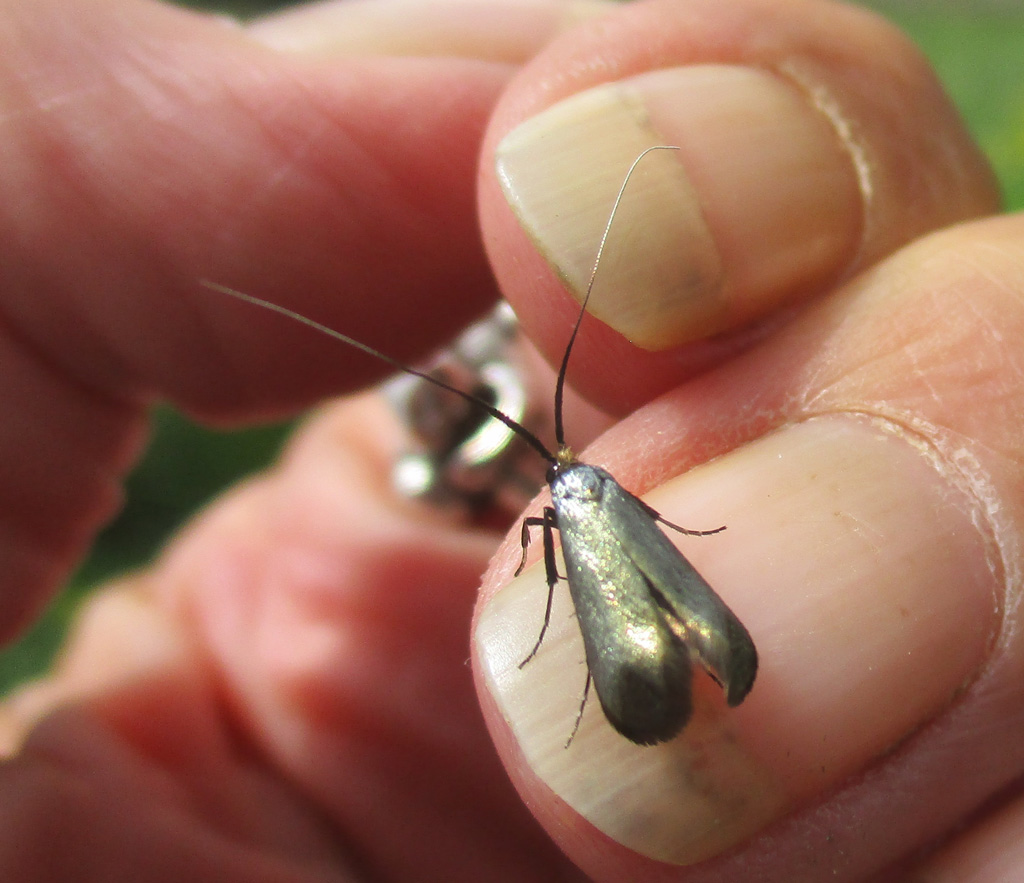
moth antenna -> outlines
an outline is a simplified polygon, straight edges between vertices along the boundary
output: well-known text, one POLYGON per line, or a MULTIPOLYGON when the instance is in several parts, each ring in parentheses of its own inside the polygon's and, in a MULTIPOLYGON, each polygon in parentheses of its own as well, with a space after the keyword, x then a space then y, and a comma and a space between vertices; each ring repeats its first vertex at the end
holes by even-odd
POLYGON ((532 432, 481 398, 447 383, 427 373, 412 367, 332 328, 285 307, 209 280, 199 280, 204 287, 280 314, 309 327, 378 359, 403 372, 413 375, 462 398, 485 412, 491 417, 501 422, 530 445, 549 463, 556 463, 556 458, 532 432))
POLYGON ((669 145, 657 145, 644 149, 632 163, 625 176, 615 199, 603 232, 580 310, 566 347, 557 376, 554 403, 555 412, 554 417, 556 443, 559 449, 565 448, 563 417, 563 395, 568 363, 574 343, 579 331, 594 285, 598 270, 608 239, 611 227, 629 181, 640 162, 651 152, 657 150, 679 150, 679 146, 669 145))

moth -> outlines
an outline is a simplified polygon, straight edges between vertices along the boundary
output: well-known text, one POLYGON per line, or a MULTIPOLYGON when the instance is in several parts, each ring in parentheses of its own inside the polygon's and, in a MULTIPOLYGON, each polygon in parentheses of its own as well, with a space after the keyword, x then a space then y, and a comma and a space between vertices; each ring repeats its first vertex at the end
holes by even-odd
POLYGON ((606 719, 621 735, 640 746, 667 742, 681 732, 691 716, 694 661, 723 688, 728 706, 741 704, 753 686, 758 665, 755 643, 742 623, 664 533, 659 524, 689 536, 708 536, 724 529, 694 531, 673 524, 620 485, 607 470, 578 461, 565 443, 562 409, 567 369, 618 206, 636 166, 653 150, 679 148, 663 145, 647 148, 633 162, 623 180, 606 223, 580 311, 568 341, 557 376, 554 401, 555 453, 526 428, 486 401, 287 308, 208 281, 203 283, 209 288, 283 314, 468 401, 516 433, 549 463, 546 478, 552 499, 541 515, 522 520, 522 557, 516 575, 524 570, 532 529, 540 527, 548 595, 539 638, 520 666, 526 665, 540 650, 550 621, 554 592, 559 580, 554 534, 559 534, 567 581, 584 643, 588 673, 577 728, 592 684, 606 719))

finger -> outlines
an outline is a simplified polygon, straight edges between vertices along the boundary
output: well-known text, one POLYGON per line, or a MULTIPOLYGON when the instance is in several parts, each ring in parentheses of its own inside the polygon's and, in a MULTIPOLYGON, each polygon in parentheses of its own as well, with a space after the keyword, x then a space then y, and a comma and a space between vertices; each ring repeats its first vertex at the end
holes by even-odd
POLYGON ((191 634, 156 602, 144 577, 135 577, 89 598, 56 671, 44 681, 27 687, 0 706, 0 730, 6 751, 19 750, 0 767, 0 869, 8 879, 101 881, 129 877, 134 880, 192 879, 244 883, 252 881, 355 879, 354 864, 318 811, 278 771, 263 764, 249 745, 242 745, 227 716, 223 691, 191 634))
MULTIPOLYGON (((0 618, 0 639, 10 635, 39 608, 119 502, 120 480, 138 451, 145 429, 145 409, 154 398, 167 398, 194 414, 218 421, 259 418, 290 411, 331 390, 352 388, 388 368, 296 326, 200 286, 205 278, 288 303, 403 358, 424 352, 480 310, 496 294, 476 228, 473 185, 482 126, 512 67, 482 37, 475 56, 468 40, 459 59, 439 54, 417 59, 273 51, 242 28, 166 5, 136 0, 112 2, 7 4, 0 16, 0 103, 4 108, 4 161, 0 166, 0 235, 5 255, 0 275, 4 320, 0 337, 0 406, 10 417, 0 422, 0 489, 7 504, 0 534, 0 568, 7 588, 0 618)), ((492 5, 494 27, 508 23, 500 5, 492 5)), ((481 6, 476 33, 485 35, 487 16, 481 6)), ((548 13, 537 39, 557 25, 548 13)), ((391 18, 401 31, 402 9, 391 18)))
POLYGON ((33 205, 31 216, 9 210, 1 234, 15 249, 4 266, 5 314, 18 333, 64 371, 95 390, 133 400, 169 395, 193 410, 223 415, 276 404, 319 373, 341 377, 337 362, 364 363, 334 348, 332 370, 327 370, 326 346, 310 353, 310 366, 298 371, 279 363, 285 342, 255 319, 247 335, 239 335, 239 309, 198 286, 205 277, 265 296, 295 291, 294 307, 335 300, 334 316, 354 336, 394 323, 378 341, 398 343, 401 357, 450 332, 494 295, 475 225, 472 182, 482 125, 511 67, 484 59, 341 58, 332 62, 269 50, 239 27, 160 4, 125 0, 75 5, 76 29, 63 3, 10 9, 4 56, 19 75, 7 74, 8 125, 5 206, 33 205), (430 300, 451 289, 460 292, 444 310, 430 300), (231 389, 209 380, 233 370, 238 374, 231 389), (62 19, 64 28, 47 28, 47 14, 62 19), (148 46, 145 65, 135 55, 138 45, 148 46), (250 355, 260 345, 262 371, 250 355), (52 176, 56 154, 62 175, 52 176))
POLYGON ((623 414, 771 331, 793 308, 926 231, 994 210, 999 201, 993 176, 935 77, 911 42, 864 9, 808 1, 723 3, 702 0, 684 7, 668 2, 640 3, 555 42, 516 78, 497 109, 486 141, 480 200, 483 223, 496 273, 530 335, 557 364, 585 291, 614 199, 631 164, 645 147, 661 144, 680 147, 646 156, 628 184, 610 230, 587 310, 600 322, 586 320, 572 363, 572 383, 591 398, 623 414))
POLYGON ((575 879, 579 877, 522 806, 494 753, 477 706, 467 659, 469 620, 480 574, 496 542, 494 534, 457 527, 436 511, 395 500, 386 477, 400 442, 394 420, 379 402, 366 398, 327 409, 299 433, 277 469, 240 488, 193 525, 137 589, 138 603, 102 595, 83 625, 55 685, 18 706, 21 727, 76 698, 78 714, 60 713, 37 728, 18 760, 38 789, 30 816, 17 827, 23 843, 40 843, 57 817, 79 833, 73 854, 83 880, 104 856, 88 832, 102 833, 121 818, 130 856, 146 874, 199 867, 205 879, 247 879, 237 862, 241 851, 252 869, 271 859, 300 870, 355 867, 378 879, 490 880, 495 866, 509 879, 575 879), (93 800, 62 801, 65 770, 92 784, 93 800), (126 616, 125 607, 143 608, 178 640, 172 641, 140 615, 126 616), (181 805, 191 808, 174 831, 158 824, 181 805), (145 805, 145 784, 163 784, 145 805), (123 820, 117 799, 138 811, 123 820), (251 803, 261 787, 268 799, 251 803))
POLYGON ((556 836, 565 828, 563 801, 622 848, 594 863, 591 841, 577 834, 562 844, 598 880, 645 877, 650 860, 688 866, 687 880, 735 880, 754 866, 762 880, 864 879, 946 834, 1024 770, 1020 739, 1024 654, 1017 617, 1024 511, 1021 341, 1024 327, 1024 218, 1012 217, 962 226, 924 238, 806 311, 761 347, 644 408, 607 435, 587 459, 610 467, 627 488, 642 491, 661 484, 647 499, 671 522, 697 528, 727 525, 715 538, 685 541, 684 551, 750 630, 761 658, 757 680, 744 705, 730 711, 706 677, 695 675, 697 712, 680 739, 656 748, 636 748, 609 729, 594 706, 570 749, 560 750, 577 709, 583 677, 568 662, 584 658, 570 620, 556 608, 554 633, 522 673, 515 667, 535 638, 546 589, 540 567, 489 597, 510 575, 519 551, 512 538, 492 570, 474 634, 482 695, 497 742, 527 801, 556 836), (636 437, 645 438, 645 458, 634 457, 636 437))

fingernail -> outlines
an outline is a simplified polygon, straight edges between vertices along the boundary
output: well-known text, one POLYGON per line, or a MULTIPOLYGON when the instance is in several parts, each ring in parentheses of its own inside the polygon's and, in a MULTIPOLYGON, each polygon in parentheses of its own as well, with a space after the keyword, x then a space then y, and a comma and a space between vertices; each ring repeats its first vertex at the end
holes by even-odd
POLYGON ((569 0, 559 4, 530 0, 392 0, 383 2, 336 1, 302 5, 255 21, 248 29, 253 37, 279 51, 322 56, 383 55, 460 57, 521 64, 557 33, 588 19, 605 14, 616 5, 605 0, 569 0))
POLYGON ((748 628, 757 647, 761 666, 751 693, 740 707, 727 708, 720 689, 701 671, 694 675, 695 713, 679 738, 655 747, 637 747, 612 730, 591 698, 574 741, 567 747, 586 677, 582 644, 564 583, 557 586, 550 630, 535 658, 519 669, 539 633, 547 589, 542 565, 533 567, 492 597, 481 612, 474 638, 484 678, 533 773, 585 819, 614 840, 650 858, 681 865, 700 862, 743 842, 770 822, 836 788, 949 705, 985 659, 999 622, 999 587, 970 504, 923 449, 890 427, 855 417, 837 415, 795 424, 669 482, 645 498, 672 522, 693 528, 728 527, 711 538, 679 538, 678 545, 748 628))
POLYGON ((766 313, 840 272, 860 241, 861 200, 853 164, 832 124, 796 87, 769 72, 736 66, 702 65, 657 71, 588 90, 553 106, 518 126, 499 143, 496 154, 497 173, 507 200, 530 237, 578 300, 582 301, 614 199, 632 162, 650 145, 679 146, 680 150, 648 153, 629 182, 611 227, 588 311, 643 349, 660 350, 733 328, 766 313))

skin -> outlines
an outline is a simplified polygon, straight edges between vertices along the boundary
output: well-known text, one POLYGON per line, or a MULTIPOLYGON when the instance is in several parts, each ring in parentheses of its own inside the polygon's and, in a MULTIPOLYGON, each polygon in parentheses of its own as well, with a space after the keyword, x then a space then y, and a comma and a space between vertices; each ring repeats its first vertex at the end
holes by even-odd
MULTIPOLYGON (((477 52, 391 58, 386 30, 362 46, 293 53, 271 51, 224 23, 141 0, 65 3, 0 4, 1 242, 0 408, 5 518, 0 526, 1 630, 8 639, 32 620, 116 509, 121 481, 144 444, 147 407, 160 398, 215 424, 236 424, 294 412, 331 394, 352 393, 384 371, 358 354, 198 287, 204 277, 281 302, 406 360, 431 350, 497 296, 476 215, 477 187, 493 269, 540 347, 557 358, 573 306, 515 224, 490 172, 493 146, 516 123, 566 94, 652 67, 706 61, 700 31, 660 42, 657 58, 644 50, 672 17, 672 2, 635 7, 570 34, 545 3, 521 9, 534 43, 480 39, 477 52)), ((563 853, 601 855, 601 879, 651 879, 649 861, 609 844, 529 776, 488 696, 480 704, 465 658, 480 575, 499 543, 496 533, 393 498, 386 481, 400 429, 375 395, 366 394, 323 406, 300 430, 276 468, 231 491, 188 526, 151 568, 104 589, 85 607, 54 674, 6 701, 0 726, 10 758, 0 769, 0 875, 3 879, 293 881, 444 879, 585 880, 563 853)), ((865 247, 835 270, 835 280, 851 279, 930 231, 944 228, 941 249, 966 255, 992 283, 962 318, 955 347, 997 347, 999 406, 984 420, 968 419, 979 397, 951 371, 928 377, 930 394, 961 416, 964 437, 1022 461, 1024 438, 1013 422, 1024 406, 1019 339, 990 336, 993 315, 1010 328, 1024 321, 1024 223, 1015 218, 977 220, 999 208, 992 179, 909 44, 885 30, 888 51, 853 58, 886 85, 886 103, 903 115, 899 130, 865 109, 869 150, 892 169, 913 167, 919 217, 881 200, 865 247), (940 157, 927 151, 927 142, 958 146, 940 157)), ((594 402, 626 418, 599 444, 600 462, 638 492, 692 464, 694 455, 672 444, 673 428, 708 421, 708 449, 725 447, 731 420, 765 377, 777 377, 794 350, 767 346, 735 367, 744 339, 686 360, 639 354, 597 330, 597 344, 581 345, 577 367, 594 402), (660 439, 638 461, 626 444, 640 424, 660 439), (602 340, 614 354, 590 358, 602 340)), ((864 875, 981 880, 979 853, 1012 866, 1020 838, 1019 764, 1009 758, 999 773, 1000 806, 982 813, 957 802, 963 784, 953 775, 943 797, 961 821, 907 834, 902 862, 870 838, 860 844, 864 875), (920 864, 921 843, 942 847, 920 864)), ((701 25, 719 33, 716 51, 739 63, 768 13, 792 35, 816 25, 826 32, 846 14, 829 3, 699 4, 701 25)), ((799 825, 697 869, 659 867, 660 880, 732 880, 747 852, 782 880, 807 857, 799 825)), ((981 731, 1018 726, 1023 706, 1007 700, 949 722, 969 757, 981 731)), ((810 356, 827 350, 836 315, 808 311, 800 342, 810 356)), ((888 284, 884 271, 842 302, 854 322, 871 326, 871 288, 888 284)), ((865 809, 840 792, 818 795, 815 806, 850 824, 865 809)), ((908 393, 921 379, 864 370, 851 382, 908 393)), ((507 540, 483 589, 485 598, 505 579, 519 552, 507 540)), ((899 264, 904 285, 928 278, 924 252, 899 264)), ((872 805, 884 806, 899 777, 882 775, 869 787, 872 805)), ((487 6, 480 33, 508 33, 505 10, 487 6)), ((797 313, 829 297, 838 281, 803 295, 797 313)), ((1014 644, 994 682, 996 693, 1014 677, 1014 644)), ((763 401, 779 409, 787 391, 779 380, 763 401)), ((1019 504, 1020 474, 1000 490, 1019 504)), ((870 352, 844 354, 851 372, 870 352)), ((910 771, 918 759, 911 747, 899 760, 910 771)), ((839 58, 820 42, 825 69, 839 58)), ((1008 532, 1022 529, 1012 505, 1008 532)))

